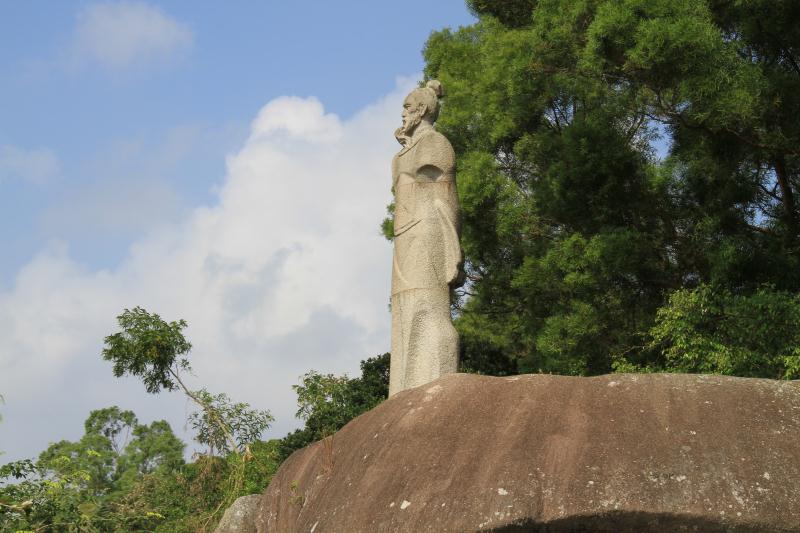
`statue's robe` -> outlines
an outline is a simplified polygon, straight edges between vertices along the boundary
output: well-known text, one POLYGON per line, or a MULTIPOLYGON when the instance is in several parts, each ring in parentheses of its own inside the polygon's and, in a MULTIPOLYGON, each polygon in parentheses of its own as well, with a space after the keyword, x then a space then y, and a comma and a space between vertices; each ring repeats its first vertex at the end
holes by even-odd
POLYGON ((452 324, 450 312, 451 286, 459 276, 462 260, 459 238, 458 205, 455 177, 455 154, 449 141, 441 134, 431 129, 401 150, 393 159, 392 170, 395 198, 394 233, 394 250, 391 301, 392 317, 392 336, 389 395, 427 383, 445 374, 456 372, 458 363, 458 336, 452 324))

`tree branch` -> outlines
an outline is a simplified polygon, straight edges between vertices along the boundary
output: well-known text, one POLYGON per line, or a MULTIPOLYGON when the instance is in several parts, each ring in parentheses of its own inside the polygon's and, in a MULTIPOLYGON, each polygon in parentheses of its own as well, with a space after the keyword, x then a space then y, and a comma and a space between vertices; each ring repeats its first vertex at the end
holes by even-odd
POLYGON ((202 400, 182 382, 177 371, 170 367, 168 370, 183 390, 186 395, 204 410, 222 431, 226 437, 233 453, 239 455, 238 445, 235 440, 227 424, 221 418, 215 409, 206 402, 202 400))
POLYGON ((795 211, 795 206, 792 188, 786 168, 783 156, 779 156, 775 158, 774 166, 778 184, 781 190, 781 196, 788 233, 788 240, 791 244, 797 239, 797 217, 795 211))

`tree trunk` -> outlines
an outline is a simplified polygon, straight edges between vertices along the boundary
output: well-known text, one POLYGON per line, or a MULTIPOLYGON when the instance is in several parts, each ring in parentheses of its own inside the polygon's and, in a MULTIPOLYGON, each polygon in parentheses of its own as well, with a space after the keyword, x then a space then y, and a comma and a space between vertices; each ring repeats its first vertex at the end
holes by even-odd
POLYGON ((779 187, 781 191, 781 197, 784 210, 788 236, 787 240, 791 245, 796 241, 798 230, 797 219, 792 188, 786 168, 784 158, 780 156, 775 159, 774 166, 779 187))

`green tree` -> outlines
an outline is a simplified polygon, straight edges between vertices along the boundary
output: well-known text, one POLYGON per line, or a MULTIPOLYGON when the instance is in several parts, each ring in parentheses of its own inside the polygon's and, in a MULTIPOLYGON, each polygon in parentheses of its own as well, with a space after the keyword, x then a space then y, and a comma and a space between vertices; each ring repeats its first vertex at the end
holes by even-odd
POLYGON ((360 363, 361 377, 351 378, 329 374, 325 375, 312 371, 301 377, 301 383, 292 387, 297 394, 298 409, 296 416, 305 422, 304 427, 289 434, 280 441, 276 449, 281 462, 294 451, 333 434, 355 417, 371 409, 387 398, 388 393, 389 375, 389 353, 382 355, 366 359, 360 363))
MULTIPOLYGON (((388 392, 389 353, 362 361, 360 377, 352 379, 311 372, 301 378, 301 384, 297 386, 299 415, 305 420, 305 427, 280 440, 260 441, 260 426, 231 426, 242 447, 221 455, 200 455, 188 464, 183 459, 184 446, 164 420, 141 425, 134 413, 115 406, 90 412, 84 426, 84 436, 77 442, 63 440, 48 447, 36 461, 26 460, 0 466, 0 530, 73 531, 128 531, 191 532, 211 530, 222 509, 238 496, 263 492, 281 463, 292 451, 330 435, 352 419, 385 399, 388 392)), ((220 416, 227 420, 249 420, 241 414, 250 406, 231 402, 226 395, 205 399, 215 406, 221 406, 220 416)), ((199 411, 189 421, 200 425, 197 431, 209 431, 207 445, 226 446, 227 440, 199 411)))
POLYGON ((0 467, 0 529, 4 531, 45 531, 49 530, 66 531, 92 530, 92 523, 96 521, 96 497, 82 493, 78 487, 84 486, 89 479, 89 473, 78 469, 68 468, 69 458, 59 458, 61 475, 45 477, 42 468, 32 460, 22 460, 6 464, 0 467))
MULTIPOLYGON (((180 389, 200 410, 190 415, 188 422, 195 429, 197 442, 208 446, 210 455, 220 455, 219 459, 197 459, 196 464, 204 464, 212 472, 225 476, 224 484, 218 476, 201 476, 197 479, 209 479, 217 490, 209 494, 210 501, 216 502, 213 508, 203 507, 207 512, 202 513, 200 529, 204 529, 218 519, 225 507, 238 497, 247 493, 248 465, 255 458, 250 446, 258 441, 273 419, 269 411, 253 409, 246 403, 233 403, 226 394, 212 394, 205 389, 191 390, 182 379, 182 373, 192 371, 188 356, 192 346, 181 332, 188 326, 184 320, 166 322, 158 315, 139 307, 127 309, 117 317, 121 331, 106 337, 102 357, 112 362, 114 376, 132 375, 140 378, 149 393, 180 389)), ((149 480, 155 483, 161 479, 157 476, 149 480)), ((131 501, 141 503, 142 499, 135 498, 131 501)))
POLYGON ((211 454, 215 451, 227 454, 234 450, 244 452, 248 445, 258 441, 265 430, 274 419, 269 412, 250 408, 249 404, 240 402, 234 404, 225 393, 214 395, 202 389, 194 393, 203 405, 211 407, 190 414, 188 421, 190 425, 196 432, 196 440, 201 444, 207 445, 211 454), (224 421, 224 425, 220 424, 218 420, 224 421))
POLYGON ((210 452, 228 452, 241 453, 249 442, 257 440, 273 419, 268 411, 250 409, 248 404, 231 402, 226 394, 213 395, 204 389, 194 391, 187 387, 181 376, 182 372, 192 372, 188 356, 192 346, 181 332, 188 326, 184 320, 166 322, 158 315, 136 307, 130 310, 126 309, 117 318, 121 331, 106 337, 102 354, 104 359, 113 362, 113 374, 118 377, 130 374, 143 380, 147 392, 155 394, 164 389, 172 391, 180 388, 202 411, 191 415, 189 422, 197 431, 198 442, 209 446, 210 452))
POLYGON ((730 375, 795 379, 800 377, 800 295, 775 290, 770 287, 762 287, 750 295, 737 295, 726 289, 704 285, 694 289, 683 289, 672 294, 668 305, 659 310, 656 323, 652 330, 652 341, 666 356, 665 368, 672 371, 687 372, 718 373, 730 375))
POLYGON ((171 473, 179 470, 184 464, 183 453, 186 445, 176 437, 165 420, 153 421, 150 425, 135 425, 132 434, 132 438, 125 448, 119 460, 117 487, 119 491, 124 492, 142 476, 161 471, 171 473))
MULTIPOLYGON (((659 309, 670 307, 670 294, 708 284, 744 298, 775 291, 769 298, 778 301, 782 290, 795 295, 800 287, 797 187, 800 183, 799 71, 796 55, 800 48, 799 5, 787 0, 721 1, 709 0, 511 0, 500 2, 473 0, 468 3, 479 20, 473 26, 433 33, 425 47, 426 77, 442 80, 447 95, 437 126, 451 139, 458 156, 458 183, 462 214, 462 237, 468 280, 457 306, 463 369, 498 374, 539 371, 582 375, 604 373, 616 368, 669 368, 674 360, 654 329, 659 309), (669 147, 665 158, 656 157, 658 142, 669 147)), ((792 314, 775 318, 791 324, 792 314)))
MULTIPOLYGON (((12 479, 11 483, 0 486, 0 526, 4 530, 100 531, 112 530, 129 520, 122 520, 118 500, 144 474, 157 471, 170 476, 183 467, 183 444, 172 432, 166 421, 156 421, 148 426, 139 424, 133 412, 121 410, 114 406, 91 412, 84 425, 85 433, 78 442, 62 440, 49 446, 39 457, 37 461, 25 460, 7 464, 0 468, 0 479, 12 479)), ((138 511, 127 511, 128 518, 146 519, 146 511, 138 511)))
POLYGON ((106 337, 102 355, 104 359, 113 363, 113 373, 117 378, 128 374, 138 377, 142 380, 148 393, 156 394, 163 389, 174 391, 180 386, 187 391, 180 378, 180 371, 190 371, 191 367, 187 355, 192 348, 181 332, 188 326, 184 320, 165 322, 156 314, 151 314, 139 306, 130 310, 126 309, 117 318, 121 331, 106 337))

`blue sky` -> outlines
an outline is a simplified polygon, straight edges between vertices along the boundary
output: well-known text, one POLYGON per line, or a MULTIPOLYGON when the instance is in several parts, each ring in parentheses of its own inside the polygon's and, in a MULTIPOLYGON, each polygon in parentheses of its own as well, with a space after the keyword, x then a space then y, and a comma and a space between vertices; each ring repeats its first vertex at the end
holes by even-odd
POLYGON ((135 411, 143 421, 166 417, 179 432, 188 406, 178 395, 147 396, 134 380, 116 380, 100 357, 103 336, 114 331, 114 317, 125 307, 141 305, 170 319, 187 318, 198 384, 273 411, 277 419, 271 436, 280 436, 295 424, 292 385, 307 370, 355 373, 360 359, 388 350, 388 291, 390 246, 378 237, 378 226, 390 194, 389 163, 396 146, 392 133, 399 120, 401 99, 424 67, 420 51, 430 31, 473 22, 461 0, 398 2, 41 2, 0 2, 0 386, 5 402, 0 430, 1 461, 36 455, 52 440, 79 437, 88 410, 114 404, 135 411))

